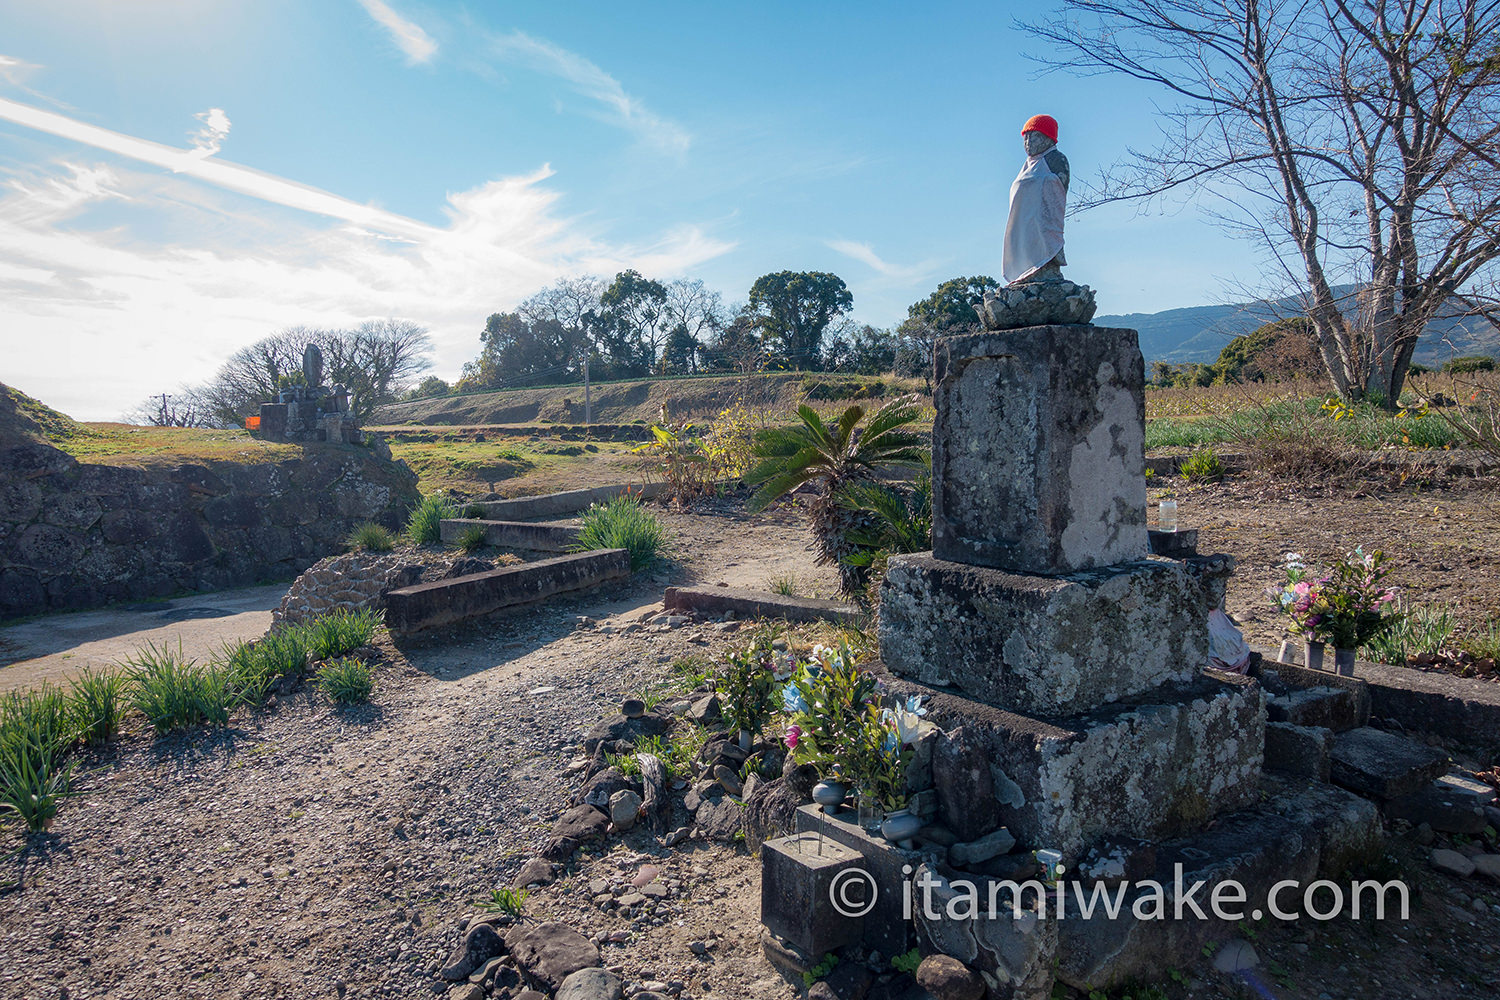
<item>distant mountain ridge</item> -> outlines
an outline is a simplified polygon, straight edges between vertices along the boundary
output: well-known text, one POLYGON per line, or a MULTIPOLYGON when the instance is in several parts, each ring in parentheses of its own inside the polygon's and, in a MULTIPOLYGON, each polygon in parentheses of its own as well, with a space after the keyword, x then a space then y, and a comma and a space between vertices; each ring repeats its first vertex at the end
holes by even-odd
MULTIPOLYGON (((1162 361, 1178 364, 1193 362, 1213 363, 1229 341, 1273 320, 1301 314, 1294 299, 1221 305, 1194 306, 1151 313, 1096 315, 1094 325, 1135 329, 1139 332, 1141 350, 1147 362, 1162 361)), ((1456 356, 1485 354, 1500 357, 1500 330, 1482 318, 1449 316, 1432 320, 1423 335, 1413 356, 1416 362, 1435 367, 1456 356)), ((1340 294, 1351 294, 1353 289, 1339 289, 1340 294)))

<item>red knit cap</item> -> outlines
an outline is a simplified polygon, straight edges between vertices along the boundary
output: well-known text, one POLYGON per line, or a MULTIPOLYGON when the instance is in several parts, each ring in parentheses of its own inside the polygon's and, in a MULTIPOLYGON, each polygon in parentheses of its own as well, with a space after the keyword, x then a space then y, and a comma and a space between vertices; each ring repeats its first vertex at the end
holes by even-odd
POLYGON ((1035 131, 1044 135, 1056 143, 1058 139, 1058 122, 1049 115, 1036 115, 1027 120, 1022 130, 1023 135, 1028 132, 1035 131))

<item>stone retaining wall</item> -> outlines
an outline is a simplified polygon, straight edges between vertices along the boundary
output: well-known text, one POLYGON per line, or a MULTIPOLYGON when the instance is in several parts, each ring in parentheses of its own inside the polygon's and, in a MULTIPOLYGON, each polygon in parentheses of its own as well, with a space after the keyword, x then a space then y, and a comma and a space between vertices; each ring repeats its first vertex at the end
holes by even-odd
POLYGON ((415 475, 369 446, 307 445, 301 458, 272 463, 204 462, 146 468, 82 463, 54 447, 34 444, 0 450, 0 619, 243 585, 294 575, 325 555, 342 550, 350 530, 368 520, 398 528, 418 498, 415 475))
POLYGON ((336 611, 384 610, 386 593, 422 582, 455 577, 520 563, 516 556, 473 557, 459 553, 407 549, 389 552, 357 551, 323 559, 296 578, 273 615, 273 625, 295 624, 336 611))

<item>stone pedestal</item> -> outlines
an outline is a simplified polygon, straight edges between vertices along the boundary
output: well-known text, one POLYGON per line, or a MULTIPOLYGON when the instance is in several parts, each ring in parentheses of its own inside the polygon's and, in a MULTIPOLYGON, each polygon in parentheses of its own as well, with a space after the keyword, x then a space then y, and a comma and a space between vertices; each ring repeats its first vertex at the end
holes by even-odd
POLYGON ((764 842, 762 849, 762 890, 761 919, 766 928, 810 956, 820 957, 832 950, 860 941, 871 882, 856 871, 861 866, 861 855, 848 847, 813 833, 804 832, 764 842), (842 903, 835 907, 833 893, 842 903))
POLYGON ((1191 677, 1208 658, 1208 636, 1202 588, 1180 562, 1155 558, 1066 576, 1023 575, 947 561, 926 553, 891 558, 882 592, 879 635, 883 661, 896 672, 934 686, 954 686, 977 699, 1020 712, 1049 716, 1074 714, 1191 677))
POLYGON ((938 339, 935 354, 933 477, 934 554, 942 559, 1027 573, 1056 574, 1138 560, 1148 554, 1144 465, 1144 364, 1135 331, 1085 326, 1044 326, 938 339))

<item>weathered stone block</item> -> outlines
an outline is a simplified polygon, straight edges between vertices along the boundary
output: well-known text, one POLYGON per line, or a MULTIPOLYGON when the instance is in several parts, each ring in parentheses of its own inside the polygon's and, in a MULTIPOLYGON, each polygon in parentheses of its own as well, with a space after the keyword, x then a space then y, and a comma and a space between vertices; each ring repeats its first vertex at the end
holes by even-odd
POLYGON ((1138 560, 1148 554, 1144 465, 1144 366, 1135 331, 1085 326, 1041 326, 938 339, 935 354, 933 461, 934 552, 939 558, 1029 573, 1063 573, 1138 560))
POLYGON ((1282 695, 1272 698, 1268 703, 1268 717, 1275 722, 1282 722, 1302 727, 1320 727, 1336 732, 1348 731, 1361 725, 1356 699, 1350 692, 1334 687, 1315 687, 1311 688, 1295 688, 1282 695))
POLYGON ((861 855, 833 840, 810 833, 802 833, 766 841, 762 846, 762 887, 761 920, 765 927, 807 954, 818 956, 861 940, 863 917, 845 915, 864 905, 864 895, 849 895, 850 907, 835 907, 831 893, 837 893, 847 885, 850 893, 869 892, 869 883, 856 876, 842 874, 861 868, 861 855))
POLYGON ((1022 712, 1059 716, 1084 711, 1146 691, 1169 681, 1185 681, 1207 660, 1208 634, 1199 588, 1178 561, 1152 559, 1064 576, 1019 575, 996 569, 963 565, 925 553, 892 557, 882 590, 879 635, 884 660, 894 671, 936 686, 954 686, 979 699, 1022 712))
POLYGON ((1447 754, 1402 735, 1365 727, 1340 734, 1335 741, 1332 752, 1331 777, 1334 783, 1363 794, 1383 799, 1397 798, 1416 791, 1445 772, 1449 767, 1447 754))
POLYGON ((476 527, 484 529, 485 543, 496 547, 553 552, 566 552, 576 550, 582 529, 574 526, 462 518, 440 520, 440 536, 443 543, 454 544, 467 532, 476 527))
POLYGON ((828 817, 815 805, 803 805, 796 812, 796 828, 799 834, 838 844, 855 853, 860 860, 859 866, 872 878, 878 894, 870 911, 863 916, 862 944, 886 955, 902 954, 911 947, 911 923, 904 910, 901 888, 921 859, 921 853, 898 848, 880 836, 867 833, 854 820, 854 811, 846 810, 838 817, 828 817))
POLYGON ((1043 884, 1032 880, 1019 889, 989 876, 958 873, 925 863, 912 876, 913 917, 929 951, 949 955, 980 973, 990 990, 989 996, 1043 1000, 1051 995, 1061 925, 1039 908, 1043 884))
POLYGON ((1331 752, 1334 734, 1332 730, 1317 726, 1306 726, 1278 721, 1268 721, 1266 728, 1265 768, 1324 782, 1330 778, 1331 752))
POLYGON ((623 549, 607 549, 580 553, 392 590, 386 596, 387 606, 386 623, 394 633, 408 633, 484 615, 506 608, 532 603, 563 592, 586 589, 630 576, 629 553, 623 549))
MULTIPOLYGON (((928 720, 949 733, 961 727, 1020 789, 1021 805, 1001 804, 998 812, 1003 823, 1026 848, 1056 848, 1071 856, 1105 836, 1148 838, 1177 835, 1197 828, 1214 815, 1240 808, 1256 799, 1265 743, 1264 692, 1254 680, 1209 670, 1190 684, 1163 688, 1142 699, 1063 719, 1038 719, 892 677, 888 685, 899 698, 921 693, 928 698, 928 720)), ((954 819, 943 812, 938 820, 952 827, 954 819)))

